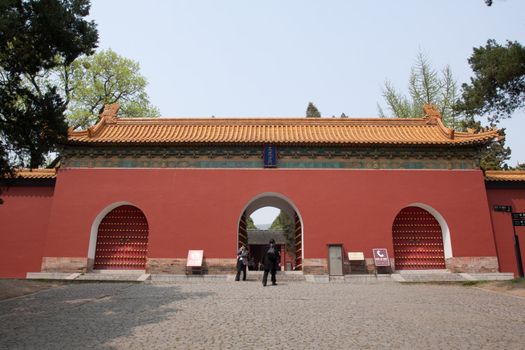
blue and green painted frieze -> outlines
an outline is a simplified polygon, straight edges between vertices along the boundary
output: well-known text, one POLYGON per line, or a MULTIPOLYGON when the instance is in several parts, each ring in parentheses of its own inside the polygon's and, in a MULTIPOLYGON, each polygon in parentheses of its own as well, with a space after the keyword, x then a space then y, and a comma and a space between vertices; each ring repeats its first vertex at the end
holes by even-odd
MULTIPOLYGON (((283 146, 275 145, 277 152, 276 160, 277 164, 276 168, 325 168, 358 169, 474 169, 479 167, 480 150, 476 147, 361 147, 325 146, 321 147, 309 146, 283 146)), ((96 147, 68 146, 62 151, 64 167, 79 168, 264 168, 263 146, 232 146, 108 146, 96 147)))

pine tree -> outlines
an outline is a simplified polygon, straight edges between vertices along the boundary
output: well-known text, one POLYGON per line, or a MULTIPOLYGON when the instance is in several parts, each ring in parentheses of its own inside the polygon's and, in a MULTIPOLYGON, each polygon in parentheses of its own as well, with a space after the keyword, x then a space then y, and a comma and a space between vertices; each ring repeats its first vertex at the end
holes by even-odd
MULTIPOLYGON (((437 107, 443 119, 444 124, 451 128, 457 129, 460 126, 459 113, 454 110, 454 105, 459 96, 457 89, 457 84, 452 74, 450 67, 446 66, 441 72, 436 71, 430 64, 427 58, 420 52, 417 57, 415 65, 412 67, 409 79, 409 95, 408 97, 397 91, 389 81, 385 82, 385 86, 383 90, 383 95, 391 117, 402 118, 421 118, 424 104, 431 104, 437 107)), ((388 117, 381 107, 378 104, 379 114, 382 117, 388 117)))
POLYGON ((485 46, 474 48, 474 52, 468 61, 474 73, 469 84, 463 84, 462 100, 456 108, 469 116, 488 116, 490 122, 496 123, 501 119, 508 118, 517 110, 525 107, 525 48, 517 42, 508 41, 506 46, 499 45, 495 40, 488 40, 485 46))
POLYGON ((89 0, 72 0, 68 1, 56 0, 37 1, 21 0, 5 0, 0 3, 0 168, 0 174, 8 174, 13 167, 21 166, 38 167, 44 160, 45 154, 56 149, 57 145, 67 138, 67 125, 64 118, 65 104, 59 93, 56 85, 51 82, 39 86, 38 81, 46 72, 55 68, 62 63, 70 65, 78 56, 92 54, 98 40, 98 34, 94 23, 86 21, 85 17, 89 15, 90 4, 89 0))
POLYGON ((306 114, 307 119, 308 118, 320 118, 321 116, 321 114, 315 105, 311 102, 310 101, 307 107, 306 114))

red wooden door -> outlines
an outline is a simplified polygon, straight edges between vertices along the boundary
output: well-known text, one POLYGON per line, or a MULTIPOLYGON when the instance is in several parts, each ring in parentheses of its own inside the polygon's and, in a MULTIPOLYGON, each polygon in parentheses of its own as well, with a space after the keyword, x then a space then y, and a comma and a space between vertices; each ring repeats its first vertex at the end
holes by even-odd
POLYGON ((294 215, 294 219, 295 225, 294 224, 295 246, 295 270, 303 270, 302 261, 302 233, 301 222, 297 214, 294 215))
POLYGON ((148 224, 146 218, 140 209, 129 205, 125 205, 114 209, 106 215, 99 225, 97 239, 94 266, 95 269, 110 269, 141 270, 145 269, 147 253, 148 237, 148 224))
POLYGON ((445 269, 445 265, 442 234, 440 225, 432 214, 421 208, 417 207, 406 207, 397 216, 393 225, 393 238, 395 265, 396 270, 419 269, 445 269))

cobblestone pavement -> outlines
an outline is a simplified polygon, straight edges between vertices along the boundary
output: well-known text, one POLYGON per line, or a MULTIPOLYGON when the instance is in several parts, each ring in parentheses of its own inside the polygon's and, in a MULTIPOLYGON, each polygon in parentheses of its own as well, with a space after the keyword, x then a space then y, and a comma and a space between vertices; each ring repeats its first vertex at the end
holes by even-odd
POLYGON ((379 348, 414 349, 523 349, 525 342, 525 298, 500 294, 471 287, 444 285, 361 284, 341 283, 319 284, 300 282, 286 282, 263 288, 259 282, 199 282, 134 284, 130 283, 74 283, 22 297, 0 302, 0 349, 267 349, 375 349, 379 348))

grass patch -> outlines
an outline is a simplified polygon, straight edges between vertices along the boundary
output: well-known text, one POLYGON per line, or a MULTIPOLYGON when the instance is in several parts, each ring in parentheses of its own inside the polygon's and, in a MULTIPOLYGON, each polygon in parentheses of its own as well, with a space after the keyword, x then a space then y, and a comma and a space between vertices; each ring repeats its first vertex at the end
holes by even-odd
POLYGON ((488 281, 484 280, 474 280, 472 281, 465 281, 461 283, 462 285, 467 286, 476 286, 488 283, 488 281))

